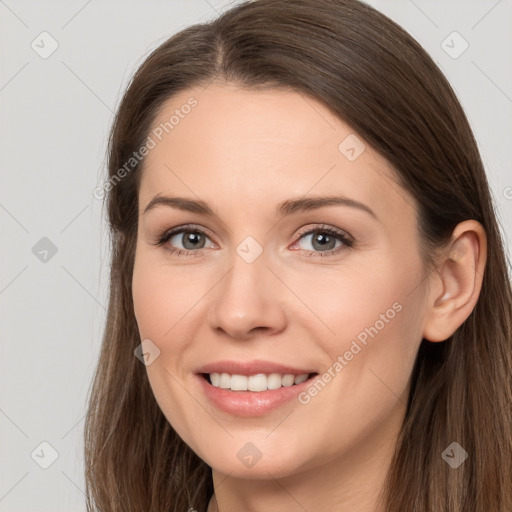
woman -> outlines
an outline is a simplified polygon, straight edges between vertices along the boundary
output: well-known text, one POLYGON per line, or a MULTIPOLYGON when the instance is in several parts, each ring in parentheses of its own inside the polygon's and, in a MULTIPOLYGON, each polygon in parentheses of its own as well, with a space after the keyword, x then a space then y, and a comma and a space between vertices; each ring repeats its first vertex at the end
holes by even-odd
POLYGON ((112 236, 111 294, 106 328, 86 421, 86 478, 90 511, 250 511, 349 510, 358 512, 431 511, 512 511, 512 406, 511 292, 504 252, 481 158, 467 119, 449 84, 424 50, 400 27, 367 5, 354 0, 258 0, 236 6, 212 22, 185 28, 154 51, 136 72, 118 110, 110 138, 108 212, 112 236))

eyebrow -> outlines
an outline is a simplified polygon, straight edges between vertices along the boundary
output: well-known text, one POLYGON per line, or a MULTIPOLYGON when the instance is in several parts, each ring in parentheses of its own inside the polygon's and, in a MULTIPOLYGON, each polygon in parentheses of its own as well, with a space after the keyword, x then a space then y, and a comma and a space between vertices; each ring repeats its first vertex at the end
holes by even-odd
MULTIPOLYGON (((289 216, 295 213, 308 211, 324 207, 335 206, 342 206, 354 208, 361 210, 369 214, 376 220, 378 220, 377 215, 365 204, 355 200, 342 196, 319 196, 315 197, 303 197, 295 199, 288 199, 277 205, 275 213, 282 217, 289 216)), ((189 212, 212 216, 216 215, 208 204, 204 201, 182 197, 171 197, 157 195, 148 204, 144 210, 143 215, 158 206, 165 206, 175 208, 189 212)))

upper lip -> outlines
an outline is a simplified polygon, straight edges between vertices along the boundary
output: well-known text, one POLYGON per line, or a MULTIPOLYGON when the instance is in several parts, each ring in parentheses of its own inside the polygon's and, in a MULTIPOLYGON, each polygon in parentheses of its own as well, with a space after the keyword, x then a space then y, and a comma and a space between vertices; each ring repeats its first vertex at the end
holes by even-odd
POLYGON ((247 376, 259 374, 268 374, 273 373, 298 375, 314 373, 314 371, 309 369, 299 368, 270 361, 261 360, 243 361, 226 360, 209 363, 197 369, 196 373, 227 373, 233 375, 245 375, 247 376))

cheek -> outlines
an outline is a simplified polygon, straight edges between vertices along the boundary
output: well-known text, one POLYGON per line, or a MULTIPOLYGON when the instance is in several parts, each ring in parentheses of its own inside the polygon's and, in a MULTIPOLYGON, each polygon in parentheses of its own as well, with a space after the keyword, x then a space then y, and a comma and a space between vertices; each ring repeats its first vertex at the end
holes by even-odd
POLYGON ((369 337, 368 330, 374 332, 373 326, 380 332, 389 331, 389 327, 399 316, 409 289, 408 284, 393 278, 392 273, 375 275, 370 270, 366 272, 346 270, 335 272, 329 272, 305 273, 295 282, 288 280, 296 295, 306 307, 300 316, 303 320, 311 319, 311 324, 333 350, 340 344, 340 340, 346 340, 358 337, 364 344, 365 336, 369 337))
POLYGON ((181 271, 165 265, 161 258, 141 251, 136 257, 132 282, 132 290, 135 315, 141 336, 162 342, 166 339, 170 339, 183 321, 187 322, 187 316, 207 290, 207 279, 201 276, 201 270, 195 273, 181 271))
MULTIPOLYGON (((421 306, 416 295, 410 293, 412 288, 405 280, 388 279, 381 275, 379 280, 370 275, 355 280, 346 276, 342 280, 346 288, 340 288, 331 279, 330 286, 331 292, 327 293, 328 286, 322 286, 324 294, 317 294, 318 288, 307 296, 315 301, 310 304, 334 333, 324 329, 321 338, 325 364, 321 378, 325 384, 310 387, 301 398, 308 413, 308 422, 315 425, 327 441, 326 446, 339 446, 362 439, 394 416, 393 411, 402 409, 407 401, 409 380, 420 340, 419 313, 421 306)), ((416 282, 411 274, 409 282, 416 282)))
POLYGON ((193 443, 189 427, 195 416, 202 412, 195 410, 195 402, 184 399, 183 386, 184 378, 182 361, 187 350, 185 333, 188 319, 187 314, 197 301, 197 290, 194 294, 194 282, 197 288, 197 282, 184 278, 183 273, 171 271, 155 259, 151 254, 140 251, 136 256, 132 282, 132 290, 135 315, 141 340, 148 339, 159 348, 159 355, 146 369, 150 385, 156 401, 169 422, 187 443, 193 443))
POLYGON ((339 272, 333 272, 332 268, 325 270, 325 274, 320 273, 304 275, 304 279, 295 283, 294 289, 299 297, 303 297, 310 311, 311 323, 317 333, 317 339, 321 340, 321 349, 330 366, 339 363, 333 370, 337 375, 343 373, 346 386, 350 386, 357 395, 373 385, 382 386, 375 374, 382 376, 383 381, 392 383, 400 393, 407 384, 421 338, 422 299, 421 278, 422 263, 412 250, 407 254, 403 252, 400 259, 396 254, 380 255, 364 268, 345 268, 339 272))

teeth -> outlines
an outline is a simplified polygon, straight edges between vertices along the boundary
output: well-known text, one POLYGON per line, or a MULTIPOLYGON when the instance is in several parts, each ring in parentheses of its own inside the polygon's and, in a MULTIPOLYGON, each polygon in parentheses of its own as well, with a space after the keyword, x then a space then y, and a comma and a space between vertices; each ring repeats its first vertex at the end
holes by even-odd
POLYGON ((218 387, 225 389, 231 388, 230 387, 231 378, 230 375, 226 373, 222 373, 221 375, 217 374, 215 375, 219 375, 219 380, 218 387))
POLYGON ((247 391, 258 392, 277 389, 281 387, 288 387, 302 383, 308 379, 309 374, 303 374, 299 375, 271 373, 272 374, 258 374, 250 376, 238 375, 233 375, 226 373, 209 373, 210 379, 212 386, 224 389, 230 389, 234 391, 247 391))
POLYGON ((242 391, 246 391, 247 389, 248 381, 248 377, 247 376, 237 375, 232 375, 231 378, 230 382, 230 386, 231 390, 242 391))
POLYGON ((218 373, 213 373, 209 375, 213 386, 217 387, 221 387, 220 386, 221 375, 218 373))
POLYGON ((308 376, 308 374, 303 374, 295 377, 294 384, 299 384, 307 380, 308 376))
MULTIPOLYGON (((267 377, 263 374, 259 374, 252 376, 248 377, 248 382, 247 389, 250 391, 259 392, 267 389, 267 377)), ((235 377, 233 375, 232 379, 235 377)))
POLYGON ((281 375, 276 373, 271 373, 267 378, 267 389, 271 390, 280 388, 282 383, 282 379, 281 375))
POLYGON ((295 376, 291 374, 285 374, 282 379, 282 386, 287 387, 289 387, 293 385, 294 383, 295 376))

